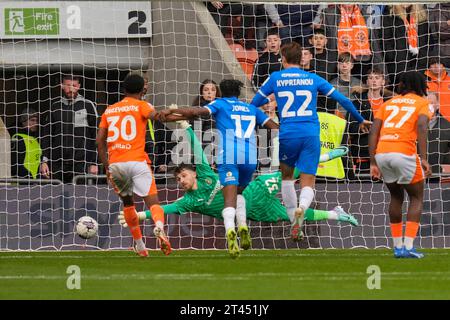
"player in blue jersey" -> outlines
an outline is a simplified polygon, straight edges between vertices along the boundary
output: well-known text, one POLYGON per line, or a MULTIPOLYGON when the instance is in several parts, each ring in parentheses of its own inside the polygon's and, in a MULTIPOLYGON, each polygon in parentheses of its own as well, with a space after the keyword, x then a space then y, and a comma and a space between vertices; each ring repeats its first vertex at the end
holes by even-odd
POLYGON ((237 235, 235 229, 235 219, 238 218, 238 233, 242 240, 247 239, 246 246, 251 246, 249 231, 246 224, 245 199, 242 195, 243 190, 250 182, 257 165, 257 146, 255 132, 256 125, 260 125, 270 129, 278 129, 278 125, 260 110, 254 106, 239 100, 240 91, 243 84, 237 80, 223 80, 219 85, 223 98, 218 98, 203 108, 184 108, 173 110, 164 110, 162 115, 177 114, 185 119, 189 119, 198 116, 213 115, 219 135, 219 152, 216 160, 220 182, 223 187, 224 207, 222 214, 226 231, 229 252, 232 258, 239 257, 239 246, 237 242, 237 235))
POLYGON ((305 211, 310 205, 314 197, 314 186, 320 155, 320 126, 316 108, 318 92, 337 101, 360 122, 360 131, 368 132, 371 122, 364 120, 356 110, 351 101, 340 93, 329 83, 321 77, 303 70, 299 66, 303 48, 298 44, 294 42, 284 45, 281 49, 282 62, 284 70, 272 73, 269 78, 265 81, 253 99, 251 104, 258 107, 269 102, 269 95, 274 94, 276 100, 280 122, 279 143, 279 151, 280 167, 282 174, 282 197, 289 216, 294 222, 291 229, 291 238, 295 241, 300 240, 303 236, 301 229, 305 211), (297 207, 297 196, 294 185, 293 173, 296 166, 301 172, 300 178, 301 190, 299 202, 297 207))

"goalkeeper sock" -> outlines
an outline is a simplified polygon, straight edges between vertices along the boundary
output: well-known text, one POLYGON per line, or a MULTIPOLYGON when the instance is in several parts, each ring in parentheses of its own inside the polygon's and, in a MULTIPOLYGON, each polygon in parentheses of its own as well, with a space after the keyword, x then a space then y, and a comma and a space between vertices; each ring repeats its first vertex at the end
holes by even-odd
POLYGON ((134 205, 132 206, 124 207, 124 214, 125 220, 129 227, 133 238, 136 241, 140 239, 142 243, 142 236, 141 231, 139 225, 139 221, 134 205))
POLYGON ((291 223, 294 223, 295 217, 295 210, 297 207, 297 194, 295 188, 295 181, 293 180, 283 180, 282 183, 282 190, 281 190, 283 202, 285 207, 291 223))
POLYGON ((403 245, 402 236, 402 230, 403 226, 401 221, 400 223, 390 223, 391 233, 393 240, 394 247, 398 249, 401 249, 403 245))
POLYGON ((155 204, 150 207, 152 218, 156 226, 162 229, 164 229, 164 212, 160 205, 159 204, 155 204))
POLYGON ((303 187, 300 194, 299 205, 299 207, 303 209, 303 211, 306 211, 310 206, 314 198, 314 190, 310 187, 303 187))
POLYGON ((405 247, 407 250, 411 250, 413 247, 413 243, 416 236, 419 228, 419 224, 418 222, 408 221, 406 223, 405 234, 404 243, 405 247))
POLYGON ((237 195, 237 202, 236 215, 236 219, 238 227, 245 226, 247 226, 246 219, 246 205, 245 198, 241 195, 237 195))
POLYGON ((223 209, 222 214, 224 221, 225 228, 226 230, 226 234, 230 229, 234 230, 235 228, 235 223, 236 209, 232 207, 228 207, 223 209))
POLYGON ((316 210, 309 208, 305 211, 305 220, 310 221, 328 220, 328 219, 337 220, 337 214, 335 214, 336 216, 336 218, 334 219, 330 216, 332 216, 331 211, 320 210, 316 210))

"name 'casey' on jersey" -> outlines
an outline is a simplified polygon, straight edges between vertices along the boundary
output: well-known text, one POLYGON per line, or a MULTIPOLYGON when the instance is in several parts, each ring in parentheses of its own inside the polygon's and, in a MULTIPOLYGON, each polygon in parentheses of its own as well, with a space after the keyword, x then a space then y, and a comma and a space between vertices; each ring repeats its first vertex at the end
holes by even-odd
POLYGON ((313 136, 319 136, 320 132, 320 126, 317 113, 317 99, 318 93, 331 97, 339 102, 343 101, 343 106, 355 116, 359 122, 363 121, 362 117, 358 114, 352 103, 338 92, 331 84, 321 77, 303 70, 297 67, 293 67, 273 73, 264 83, 253 99, 251 103, 257 107, 268 102, 268 96, 274 93, 278 108, 278 115, 280 119, 280 139, 313 136))
POLYGON ((255 125, 264 125, 270 118, 257 108, 242 101, 235 97, 228 97, 226 98, 219 98, 210 103, 206 107, 214 117, 216 121, 216 125, 220 135, 219 140, 219 155, 217 161, 218 164, 257 164, 257 154, 255 130, 255 125))

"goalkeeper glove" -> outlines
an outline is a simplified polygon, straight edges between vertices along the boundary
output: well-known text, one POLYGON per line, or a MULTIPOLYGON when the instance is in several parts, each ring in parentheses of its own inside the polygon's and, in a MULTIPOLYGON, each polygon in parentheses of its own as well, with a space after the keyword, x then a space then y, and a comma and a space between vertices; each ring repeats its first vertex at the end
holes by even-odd
MULTIPOLYGON (((191 126, 190 125, 186 120, 180 120, 176 121, 177 125, 178 123, 182 129, 186 129, 191 126)), ((172 104, 167 107, 172 110, 178 109, 178 106, 176 104, 172 104)))
MULTIPOLYGON (((118 216, 119 223, 125 228, 128 227, 128 226, 125 219, 124 215, 124 211, 120 211, 119 215, 118 216)), ((139 219, 139 221, 144 221, 146 218, 146 213, 145 211, 136 212, 139 219)))

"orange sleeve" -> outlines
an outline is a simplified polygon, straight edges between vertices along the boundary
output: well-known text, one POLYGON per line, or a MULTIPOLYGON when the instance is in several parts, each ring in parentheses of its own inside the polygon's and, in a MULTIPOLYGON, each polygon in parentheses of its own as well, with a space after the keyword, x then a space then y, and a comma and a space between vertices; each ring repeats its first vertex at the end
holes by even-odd
POLYGON ((104 112, 102 116, 101 115, 101 120, 99 126, 99 128, 108 128, 108 125, 105 114, 104 112))
POLYGON ((429 119, 431 119, 434 112, 434 110, 431 110, 430 104, 427 102, 423 102, 425 103, 422 103, 419 109, 418 114, 419 115, 423 115, 421 114, 428 116, 429 119))
POLYGON ((427 81, 428 91, 439 92, 439 87, 438 87, 437 83, 432 82, 428 82, 427 81))
POLYGON ((150 114, 155 111, 154 107, 149 103, 145 101, 144 100, 140 107, 140 111, 143 118, 148 119, 150 114))

